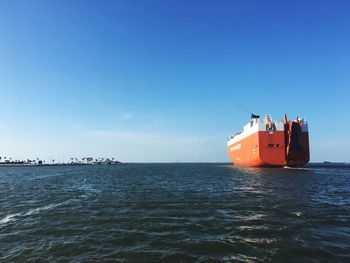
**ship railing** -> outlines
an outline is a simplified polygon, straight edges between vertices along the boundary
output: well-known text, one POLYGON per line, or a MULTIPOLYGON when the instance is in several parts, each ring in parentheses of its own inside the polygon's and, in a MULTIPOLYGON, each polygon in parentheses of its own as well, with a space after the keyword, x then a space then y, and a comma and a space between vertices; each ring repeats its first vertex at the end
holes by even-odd
POLYGON ((228 140, 230 140, 237 136, 238 135, 242 133, 243 132, 237 132, 235 133, 228 138, 228 140))

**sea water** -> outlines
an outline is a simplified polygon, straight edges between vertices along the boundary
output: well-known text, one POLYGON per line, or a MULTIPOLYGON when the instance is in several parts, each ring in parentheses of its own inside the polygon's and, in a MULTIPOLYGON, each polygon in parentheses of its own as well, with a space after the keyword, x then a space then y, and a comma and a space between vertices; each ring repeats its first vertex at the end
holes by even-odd
POLYGON ((232 262, 293 261, 297 262, 320 261, 348 261, 350 257, 350 170, 348 166, 310 166, 304 169, 262 168, 236 168, 228 164, 143 164, 80 166, 24 167, 0 167, 0 262, 7 262, 95 262, 232 262))

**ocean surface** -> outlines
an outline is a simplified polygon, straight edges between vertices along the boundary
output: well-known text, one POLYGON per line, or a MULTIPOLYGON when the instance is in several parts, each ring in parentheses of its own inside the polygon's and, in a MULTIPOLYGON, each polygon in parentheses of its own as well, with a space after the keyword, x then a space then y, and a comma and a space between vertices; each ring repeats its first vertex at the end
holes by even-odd
POLYGON ((322 166, 314 165, 304 169, 262 168, 239 169, 226 164, 143 164, 49 167, 0 167, 0 262, 267 262, 320 262, 350 262, 350 168, 346 166, 322 166))

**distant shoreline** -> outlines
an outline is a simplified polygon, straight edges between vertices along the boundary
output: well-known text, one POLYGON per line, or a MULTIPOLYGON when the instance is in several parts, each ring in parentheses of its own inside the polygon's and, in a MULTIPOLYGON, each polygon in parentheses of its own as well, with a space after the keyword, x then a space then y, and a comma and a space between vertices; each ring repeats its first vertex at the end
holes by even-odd
POLYGON ((115 165, 124 165, 127 163, 123 163, 119 162, 120 163, 66 163, 58 164, 60 163, 50 164, 29 164, 23 163, 25 164, 16 163, 10 164, 12 163, 2 163, 1 162, 0 167, 35 167, 60 166, 99 166, 106 165, 104 166, 115 165))

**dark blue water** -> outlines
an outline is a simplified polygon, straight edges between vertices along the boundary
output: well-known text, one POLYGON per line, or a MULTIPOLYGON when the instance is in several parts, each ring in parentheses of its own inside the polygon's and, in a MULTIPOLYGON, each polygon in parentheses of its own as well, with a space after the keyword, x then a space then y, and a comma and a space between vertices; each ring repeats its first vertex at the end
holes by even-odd
POLYGON ((40 262, 45 261, 78 262, 230 262, 291 261, 295 262, 324 261, 350 261, 350 169, 345 167, 314 167, 299 170, 283 169, 237 169, 229 165, 215 164, 131 164, 116 166, 18 167, 0 167, 0 262, 40 262))

